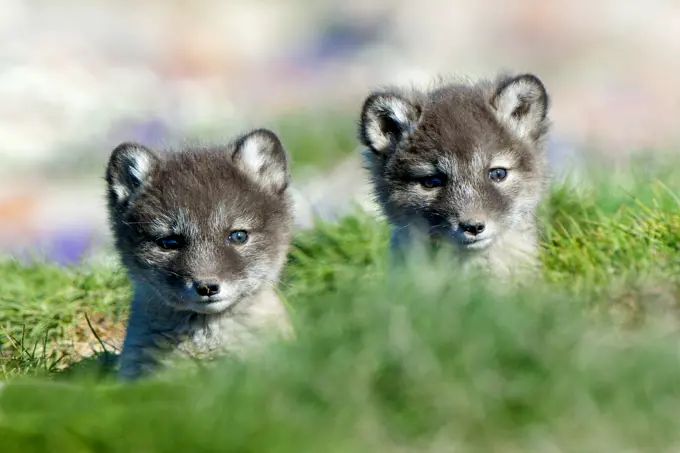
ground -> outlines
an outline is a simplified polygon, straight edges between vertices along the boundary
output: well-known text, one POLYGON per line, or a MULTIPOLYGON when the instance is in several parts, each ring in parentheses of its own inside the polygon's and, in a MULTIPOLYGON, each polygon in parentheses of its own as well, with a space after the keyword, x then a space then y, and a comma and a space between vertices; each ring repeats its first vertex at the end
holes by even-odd
POLYGON ((677 421, 680 392, 678 305, 680 297, 680 184, 670 165, 643 168, 633 163, 629 170, 599 169, 578 183, 556 183, 541 210, 543 274, 536 285, 515 290, 479 281, 458 281, 454 272, 422 267, 418 274, 385 280, 386 225, 371 215, 358 213, 296 235, 281 288, 296 324, 296 339, 246 363, 225 359, 189 372, 166 373, 153 380, 123 386, 111 379, 106 359, 116 352, 122 335, 130 287, 121 268, 89 265, 66 268, 37 263, 27 267, 8 259, 0 261, 1 380, 6 383, 0 392, 0 450, 4 452, 253 451, 301 452, 414 451, 546 452, 551 451, 673 451, 680 443, 677 421))

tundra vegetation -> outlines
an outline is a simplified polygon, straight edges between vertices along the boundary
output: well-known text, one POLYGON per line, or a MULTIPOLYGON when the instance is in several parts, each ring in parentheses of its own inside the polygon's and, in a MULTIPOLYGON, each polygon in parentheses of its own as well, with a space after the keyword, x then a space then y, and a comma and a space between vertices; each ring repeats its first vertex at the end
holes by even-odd
MULTIPOLYGON (((296 233, 280 287, 295 327, 295 338, 247 360, 224 358, 208 363, 191 362, 130 385, 116 381, 112 372, 115 339, 121 337, 131 291, 121 268, 94 264, 61 267, 37 260, 26 265, 8 257, 0 259, 0 381, 0 450, 4 452, 174 452, 178 451, 327 452, 419 452, 674 451, 680 444, 677 416, 680 410, 680 337, 677 308, 680 301, 680 183, 671 160, 633 161, 624 169, 596 163, 578 179, 555 182, 540 209, 540 277, 530 285, 513 287, 491 280, 459 280, 454 269, 422 263, 404 276, 385 275, 389 230, 383 220, 361 212, 296 233)), ((320 146, 312 139, 289 147, 295 165, 308 164, 315 154, 303 146, 320 146)))

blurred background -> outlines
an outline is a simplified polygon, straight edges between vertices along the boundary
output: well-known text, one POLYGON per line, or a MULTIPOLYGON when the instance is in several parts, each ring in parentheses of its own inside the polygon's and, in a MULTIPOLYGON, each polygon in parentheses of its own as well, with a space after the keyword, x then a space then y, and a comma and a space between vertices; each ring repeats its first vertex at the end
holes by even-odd
POLYGON ((520 0, 508 1, 420 0, 316 0, 195 0, 191 1, 63 0, 56 2, 1 0, 0 13, 0 251, 23 257, 32 250, 62 264, 74 263, 109 242, 104 206, 104 168, 111 149, 122 140, 136 140, 151 146, 173 145, 186 140, 221 141, 250 127, 265 126, 279 132, 293 157, 298 227, 309 226, 313 214, 331 219, 358 203, 370 210, 355 134, 360 105, 367 92, 379 85, 398 83, 429 84, 437 74, 487 78, 502 69, 533 72, 542 78, 552 96, 553 135, 549 147, 551 164, 556 171, 575 171, 581 161, 596 157, 605 170, 626 162, 630 156, 643 152, 673 152, 680 138, 680 3, 676 0, 520 0))

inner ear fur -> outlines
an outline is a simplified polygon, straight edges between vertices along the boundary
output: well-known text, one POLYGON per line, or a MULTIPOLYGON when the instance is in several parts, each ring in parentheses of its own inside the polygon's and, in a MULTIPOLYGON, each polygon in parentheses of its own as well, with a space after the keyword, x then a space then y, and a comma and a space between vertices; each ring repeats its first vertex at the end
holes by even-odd
POLYGON ((267 129, 256 129, 243 136, 236 141, 232 158, 239 167, 254 180, 262 186, 278 192, 282 191, 289 185, 289 168, 288 157, 278 136, 273 132, 267 129))
POLYGON ((391 148, 405 137, 415 128, 420 117, 421 108, 405 96, 396 92, 388 91, 374 92, 366 98, 362 108, 359 132, 359 138, 362 144, 366 146, 374 153, 381 154, 388 152, 391 148))
POLYGON ((152 169, 156 164, 158 160, 158 156, 155 151, 138 143, 130 142, 124 142, 117 146, 112 152, 107 166, 106 177, 109 195, 109 201, 114 205, 122 205, 127 202, 132 195, 148 180, 152 169))
POLYGON ((546 88, 540 79, 532 74, 524 74, 516 76, 504 76, 499 79, 492 94, 489 102, 498 120, 517 136, 521 139, 529 141, 537 141, 547 132, 548 122, 547 116, 549 107, 549 98, 546 88))

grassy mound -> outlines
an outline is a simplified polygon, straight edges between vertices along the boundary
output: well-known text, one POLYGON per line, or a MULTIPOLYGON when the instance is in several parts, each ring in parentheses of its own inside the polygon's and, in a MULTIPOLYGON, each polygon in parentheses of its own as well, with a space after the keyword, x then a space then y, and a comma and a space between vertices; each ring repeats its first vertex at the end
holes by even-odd
POLYGON ((680 441, 676 418, 680 408, 680 342, 676 311, 680 297, 680 203, 671 188, 653 176, 623 184, 614 178, 587 189, 567 185, 555 188, 542 210, 544 282, 520 292, 474 280, 458 281, 454 270, 422 267, 421 273, 385 280, 386 225, 361 214, 297 235, 281 287, 296 323, 297 340, 276 347, 266 355, 243 363, 225 359, 191 372, 165 373, 155 379, 123 387, 105 375, 59 369, 80 359, 74 350, 79 339, 100 352, 124 320, 129 288, 120 269, 58 268, 43 264, 22 267, 8 259, 0 263, 0 328, 3 334, 1 376, 8 381, 0 392, 0 452, 250 451, 254 452, 535 451, 671 451, 680 441))

